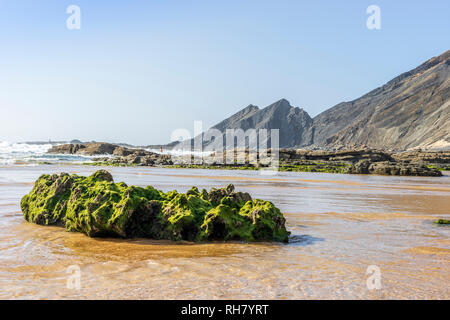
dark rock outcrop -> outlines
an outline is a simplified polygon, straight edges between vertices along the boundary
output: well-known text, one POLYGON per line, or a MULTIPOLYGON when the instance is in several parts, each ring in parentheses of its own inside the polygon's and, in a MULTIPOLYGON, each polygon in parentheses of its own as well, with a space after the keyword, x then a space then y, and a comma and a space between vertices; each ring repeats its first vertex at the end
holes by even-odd
POLYGON ((371 163, 367 160, 362 160, 351 166, 346 170, 347 173, 358 174, 367 174, 390 175, 415 176, 442 176, 441 172, 435 169, 419 164, 413 164, 398 162, 394 162, 384 161, 371 163))
POLYGON ((439 164, 450 164, 450 151, 436 151, 436 152, 417 150, 412 151, 395 153, 391 157, 397 161, 412 163, 418 163, 439 164))
POLYGON ((54 154, 69 154, 93 156, 98 155, 110 155, 114 157, 101 157, 93 158, 93 161, 106 163, 112 165, 136 165, 141 166, 164 165, 170 165, 172 162, 170 155, 159 154, 141 149, 134 149, 107 143, 88 143, 84 144, 70 144, 58 145, 51 148, 47 153, 54 154))
MULTIPOLYGON (((351 150, 342 150, 334 152, 330 151, 316 151, 306 150, 280 149, 280 164, 286 167, 292 166, 293 170, 297 166, 316 166, 317 169, 324 168, 323 172, 332 172, 358 174, 398 175, 407 176, 442 176, 441 171, 426 165, 433 164, 436 159, 445 159, 450 156, 450 152, 438 152, 434 158, 432 152, 428 152, 427 161, 423 158, 419 161, 413 158, 408 161, 397 160, 397 155, 381 151, 369 149, 351 150)), ((450 161, 444 163, 450 163, 450 161)))
MULTIPOLYGON (((432 152, 423 152, 419 150, 408 152, 395 153, 371 149, 356 149, 332 151, 322 150, 312 150, 281 148, 279 152, 279 163, 281 171, 296 171, 342 173, 424 176, 442 176, 440 170, 450 170, 450 151, 432 152)), ((140 149, 130 149, 122 146, 106 147, 99 148, 98 143, 94 146, 76 145, 60 145, 52 150, 58 153, 72 153, 77 154, 89 152, 95 154, 100 151, 109 150, 112 154, 107 157, 94 157, 91 164, 119 166, 170 166, 175 164, 181 166, 188 166, 193 163, 194 159, 191 155, 182 157, 174 157, 168 154, 159 154, 140 149)), ((223 153, 217 152, 203 157, 202 162, 197 164, 207 167, 236 167, 263 167, 268 165, 261 162, 257 154, 250 154, 248 149, 245 149, 245 163, 235 163, 234 159, 227 163, 227 159, 223 153)), ((267 152, 271 154, 271 148, 267 152)), ((234 156, 237 156, 237 149, 234 156)))
POLYGON ((171 165, 173 164, 171 155, 162 154, 158 154, 145 151, 143 152, 136 151, 126 156, 105 157, 101 157, 93 158, 92 160, 100 164, 103 163, 107 165, 128 166, 146 166, 167 165, 171 165))
POLYGON ((120 147, 116 145, 108 143, 102 143, 92 142, 94 143, 78 144, 66 144, 53 146, 47 153, 54 154, 69 154, 90 155, 100 155, 113 154, 115 149, 120 147))

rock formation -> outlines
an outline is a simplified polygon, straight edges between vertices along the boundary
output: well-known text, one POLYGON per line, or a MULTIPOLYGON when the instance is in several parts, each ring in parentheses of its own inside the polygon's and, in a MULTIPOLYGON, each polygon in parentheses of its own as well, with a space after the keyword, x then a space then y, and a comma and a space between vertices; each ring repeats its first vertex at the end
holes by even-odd
POLYGON ((409 157, 382 151, 369 149, 357 149, 351 150, 329 151, 298 150, 292 149, 280 149, 280 165, 283 170, 291 168, 289 171, 301 171, 324 172, 359 174, 396 175, 409 176, 442 176, 442 174, 435 166, 441 164, 444 170, 450 162, 450 152, 429 152, 426 157, 419 156, 420 152, 415 152, 416 156, 409 157))
POLYGON ((47 153, 54 154, 68 154, 91 155, 100 155, 113 154, 114 150, 120 147, 116 145, 108 143, 94 142, 95 143, 76 144, 72 144, 74 143, 53 146, 47 153))
POLYGON ((56 225, 63 226, 69 231, 78 231, 92 237, 120 237, 124 238, 143 237, 155 239, 202 241, 220 240, 271 241, 287 242, 289 234, 285 227, 285 219, 279 210, 270 202, 251 198, 248 193, 235 192, 233 184, 221 189, 212 189, 209 193, 205 190, 199 191, 195 186, 184 194, 173 191, 165 193, 150 186, 145 188, 128 186, 124 183, 114 183, 111 174, 103 169, 88 177, 84 177, 65 173, 41 176, 36 182, 32 191, 21 199, 21 207, 25 219, 30 222, 43 225, 56 225))
POLYGON ((443 54, 427 61, 418 67, 397 77, 380 87, 353 101, 341 103, 315 117, 313 128, 314 133, 313 144, 318 146, 335 148, 337 147, 354 145, 359 146, 366 145, 373 148, 395 149, 428 148, 434 148, 441 149, 450 147, 450 50, 443 54))
POLYGON ((159 154, 141 149, 133 148, 134 149, 108 143, 87 143, 83 144, 67 144, 54 146, 47 152, 51 154, 70 154, 91 156, 100 155, 109 155, 115 157, 99 157, 92 159, 97 162, 106 162, 111 165, 134 165, 141 166, 164 165, 170 165, 172 162, 170 155, 159 154))
MULTIPOLYGON (((333 151, 327 150, 311 150, 287 148, 280 148, 279 153, 279 171, 286 171, 342 173, 365 174, 399 175, 418 176, 442 176, 441 171, 450 171, 450 151, 426 152, 419 150, 396 153, 365 148, 333 151)), ((105 148, 100 144, 93 146, 75 145, 70 144, 58 146, 50 152, 77 154, 81 151, 86 155, 96 155, 101 150, 107 150, 112 153, 107 157, 94 157, 91 162, 85 164, 98 165, 125 166, 173 166, 190 167, 194 160, 192 155, 174 157, 167 154, 159 154, 140 149, 131 149, 121 146, 109 145, 105 148)), ((250 154, 246 148, 244 155, 245 162, 235 162, 233 158, 229 164, 223 153, 216 152, 208 156, 204 156, 201 162, 196 164, 204 168, 245 168, 243 169, 266 167, 266 163, 261 162, 257 154, 250 154)), ((235 156, 237 161, 237 150, 235 150, 235 156)), ((268 149, 269 154, 272 149, 268 149)))
MULTIPOLYGON (((220 130, 224 136, 226 129, 279 129, 279 146, 287 148, 312 147, 335 150, 345 148, 364 147, 380 149, 405 150, 414 148, 433 149, 450 149, 450 50, 437 57, 432 58, 413 70, 404 73, 388 82, 384 85, 352 101, 340 103, 311 119, 307 112, 302 109, 291 106, 287 100, 282 99, 262 109, 254 105, 250 105, 206 131, 206 137, 212 129, 220 130)), ((213 144, 209 137, 203 141, 204 147, 213 144)), ((180 148, 180 146, 172 143, 169 148, 180 148)))
MULTIPOLYGON (((282 99, 260 110, 257 106, 250 105, 228 118, 217 124, 207 131, 191 140, 182 142, 171 146, 174 149, 182 149, 186 146, 190 146, 194 145, 194 139, 201 139, 204 148, 208 150, 217 150, 226 146, 226 130, 241 129, 247 134, 249 129, 253 129, 257 130, 264 129, 268 129, 268 139, 260 142, 264 145, 271 147, 270 136, 270 129, 279 129, 279 146, 292 146, 307 145, 311 143, 312 137, 308 130, 312 124, 312 120, 306 111, 300 108, 291 106, 287 99, 282 99), (213 133, 216 129, 222 133, 220 137, 216 137, 213 133), (221 140, 216 144, 218 138, 221 140)), ((247 135, 247 146, 253 143, 256 146, 258 142, 256 136, 247 135)))

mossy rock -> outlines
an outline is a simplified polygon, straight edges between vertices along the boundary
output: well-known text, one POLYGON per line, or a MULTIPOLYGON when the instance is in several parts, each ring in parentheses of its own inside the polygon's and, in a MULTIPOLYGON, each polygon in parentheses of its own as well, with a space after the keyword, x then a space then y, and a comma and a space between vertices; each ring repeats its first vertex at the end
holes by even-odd
POLYGON ((42 175, 36 182, 31 192, 21 199, 21 208, 27 221, 42 225, 56 225, 63 226, 69 231, 81 232, 92 237, 119 237, 126 238, 141 237, 157 239, 200 241, 223 240, 258 241, 272 241, 287 242, 290 233, 285 229, 285 219, 279 209, 270 202, 251 198, 248 193, 235 192, 232 184, 224 188, 199 191, 195 186, 184 194, 173 191, 165 193, 150 186, 145 188, 132 186, 128 186, 124 183, 114 183, 111 173, 101 170, 88 177, 66 174, 42 175))

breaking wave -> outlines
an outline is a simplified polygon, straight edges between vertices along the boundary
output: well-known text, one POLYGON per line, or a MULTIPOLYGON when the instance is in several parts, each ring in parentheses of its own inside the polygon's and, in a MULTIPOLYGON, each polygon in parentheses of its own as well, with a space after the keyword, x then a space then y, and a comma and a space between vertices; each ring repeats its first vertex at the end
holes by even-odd
POLYGON ((88 161, 92 158, 88 156, 55 154, 47 154, 47 151, 56 144, 49 143, 45 144, 29 143, 15 143, 4 141, 0 141, 0 165, 35 165, 44 162, 44 163, 69 162, 83 162, 88 161))

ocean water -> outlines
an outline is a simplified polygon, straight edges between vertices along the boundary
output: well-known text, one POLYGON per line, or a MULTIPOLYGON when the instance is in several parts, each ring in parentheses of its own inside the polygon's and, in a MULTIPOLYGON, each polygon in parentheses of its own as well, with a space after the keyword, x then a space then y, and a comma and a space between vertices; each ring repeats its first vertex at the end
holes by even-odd
POLYGON ((450 228, 432 223, 437 218, 450 218, 450 173, 446 171, 444 177, 401 177, 284 172, 268 177, 254 171, 179 169, 135 167, 103 167, 111 172, 116 182, 123 181, 130 185, 144 186, 151 185, 164 191, 175 189, 183 193, 192 186, 209 189, 233 183, 237 190, 249 192, 253 197, 271 201, 285 214, 287 227, 292 233, 290 244, 264 243, 218 242, 201 244, 139 239, 107 239, 91 238, 79 233, 66 232, 64 228, 39 226, 24 221, 19 200, 32 189, 35 180, 42 174, 64 172, 88 175, 101 168, 68 164, 25 166, 0 166, 0 299, 111 299, 318 299, 450 299, 450 228), (80 288, 69 286, 73 268, 79 270, 80 288), (379 270, 379 287, 370 286, 374 275, 373 270, 379 270))
POLYGON ((0 141, 0 166, 17 165, 36 165, 43 162, 50 163, 69 162, 78 163, 91 161, 92 157, 88 156, 56 154, 45 154, 49 149, 56 144, 40 144, 16 143, 4 141, 0 141))
MULTIPOLYGON (((48 163, 52 164, 61 163, 76 163, 91 162, 94 157, 108 157, 111 155, 99 155, 93 156, 58 154, 47 154, 47 151, 53 146, 58 144, 46 143, 48 144, 18 143, 4 141, 0 141, 0 166, 17 165, 33 166, 42 163, 48 163)), ((147 151, 177 156, 193 155, 198 156, 207 156, 211 154, 211 152, 194 152, 179 150, 164 150, 161 153, 160 149, 146 149, 147 151)))

